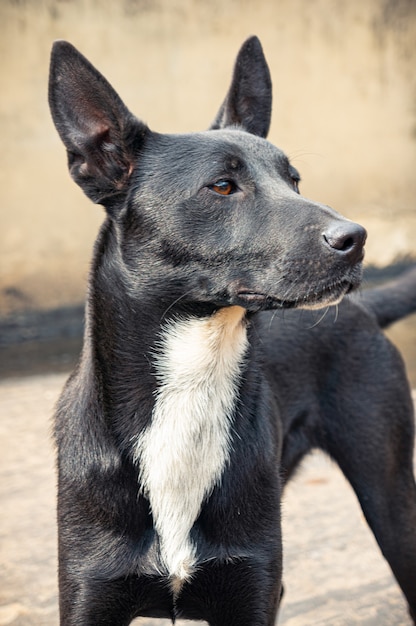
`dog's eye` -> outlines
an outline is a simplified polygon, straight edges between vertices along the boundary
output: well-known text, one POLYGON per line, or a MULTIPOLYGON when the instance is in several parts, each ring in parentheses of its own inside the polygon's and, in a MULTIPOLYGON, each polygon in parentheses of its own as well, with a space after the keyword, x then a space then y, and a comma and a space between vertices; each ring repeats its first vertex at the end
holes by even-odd
POLYGON ((297 170, 290 164, 289 163, 288 171, 291 181, 292 184, 295 192, 299 194, 299 183, 301 179, 299 174, 297 170))
POLYGON ((299 188, 299 184, 300 180, 301 179, 292 177, 292 182, 295 192, 299 194, 300 193, 299 188))
POLYGON ((208 186, 208 188, 218 194, 223 195, 230 195, 234 193, 238 190, 237 185, 233 181, 225 179, 226 180, 220 180, 208 186))

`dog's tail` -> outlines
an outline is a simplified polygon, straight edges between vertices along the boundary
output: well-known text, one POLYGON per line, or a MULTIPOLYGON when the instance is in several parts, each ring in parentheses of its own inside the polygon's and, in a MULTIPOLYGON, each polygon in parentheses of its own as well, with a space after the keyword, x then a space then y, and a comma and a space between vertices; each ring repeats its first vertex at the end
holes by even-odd
POLYGON ((357 301, 373 314, 381 328, 386 328, 395 322, 416 311, 416 265, 406 271, 396 279, 390 281, 384 285, 364 290, 357 296, 357 301))

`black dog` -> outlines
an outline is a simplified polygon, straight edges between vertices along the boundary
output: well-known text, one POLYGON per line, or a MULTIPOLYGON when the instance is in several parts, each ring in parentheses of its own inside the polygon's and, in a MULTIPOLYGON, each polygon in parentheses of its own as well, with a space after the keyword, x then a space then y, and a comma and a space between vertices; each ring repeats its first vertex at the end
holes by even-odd
POLYGON ((96 243, 90 279, 84 346, 80 362, 62 394, 56 418, 59 476, 59 546, 61 623, 67 625, 125 625, 137 616, 201 619, 218 626, 273 625, 281 592, 280 500, 283 486, 302 457, 313 447, 322 448, 336 460, 355 489, 369 523, 412 609, 416 613, 416 490, 412 471, 413 431, 412 404, 401 359, 379 330, 378 310, 385 323, 415 309, 416 277, 414 272, 390 288, 369 292, 356 301, 347 297, 317 325, 314 311, 287 311, 336 304, 360 282, 365 230, 326 207, 302 198, 298 191, 299 175, 283 153, 264 140, 270 124, 271 80, 259 41, 253 37, 244 44, 238 56, 230 90, 209 132, 180 135, 158 135, 131 115, 107 81, 69 43, 57 42, 53 50, 50 81, 50 104, 55 123, 67 150, 71 175, 93 201, 104 205, 108 215, 96 243))

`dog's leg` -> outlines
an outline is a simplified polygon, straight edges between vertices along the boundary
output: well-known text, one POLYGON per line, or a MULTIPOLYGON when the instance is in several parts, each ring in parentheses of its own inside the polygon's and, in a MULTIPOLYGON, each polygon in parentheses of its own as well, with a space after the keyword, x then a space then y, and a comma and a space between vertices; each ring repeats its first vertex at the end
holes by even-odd
POLYGON ((203 619, 213 626, 274 626, 281 594, 281 588, 279 581, 280 558, 274 559, 269 557, 267 562, 258 563, 253 559, 237 559, 232 562, 204 564, 194 577, 191 584, 185 584, 177 603, 178 617, 185 617, 189 619, 203 619), (182 613, 181 607, 187 607, 182 613))
POLYGON ((358 381, 353 394, 339 398, 339 413, 329 415, 325 422, 325 444, 321 446, 335 459, 356 492, 366 519, 408 602, 411 615, 416 624, 416 487, 413 472, 413 447, 414 437, 412 400, 406 390, 405 376, 398 362, 391 368, 387 365, 383 391, 380 385, 370 407, 368 400, 368 387, 358 381))
POLYGON ((127 626, 132 621, 131 607, 129 603, 131 599, 125 581, 107 582, 81 582, 63 585, 61 572, 60 587, 62 591, 60 598, 60 626, 127 626))
POLYGON ((62 588, 60 607, 61 626, 128 626, 134 618, 141 614, 146 615, 151 608, 152 615, 167 618, 172 616, 172 602, 166 591, 166 586, 159 581, 145 577, 132 576, 110 581, 97 578, 86 580, 74 580, 70 583, 64 580, 65 576, 61 573, 60 587, 62 588), (156 613, 154 609, 155 604, 158 607, 156 613))
POLYGON ((416 488, 410 465, 399 458, 391 459, 392 465, 388 468, 385 464, 391 461, 383 458, 377 458, 373 448, 343 461, 342 466, 344 473, 356 492, 366 519, 373 532, 383 554, 390 566, 409 604, 409 609, 413 619, 416 624, 416 488), (368 453, 370 457, 364 458, 368 453))

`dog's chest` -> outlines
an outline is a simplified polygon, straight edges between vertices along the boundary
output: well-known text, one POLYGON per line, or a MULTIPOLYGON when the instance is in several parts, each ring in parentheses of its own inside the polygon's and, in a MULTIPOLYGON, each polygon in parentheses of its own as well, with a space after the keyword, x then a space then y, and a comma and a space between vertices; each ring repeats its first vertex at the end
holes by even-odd
POLYGON ((136 456, 140 466, 141 487, 149 500, 160 545, 160 566, 163 573, 171 578, 173 586, 178 585, 192 574, 196 558, 196 549, 190 539, 189 533, 199 513, 203 502, 220 479, 230 452, 230 431, 237 395, 237 386, 247 345, 244 311, 239 306, 223 309, 210 318, 181 320, 170 324, 164 329, 155 363, 159 385, 155 400, 151 423, 137 439, 136 456))

